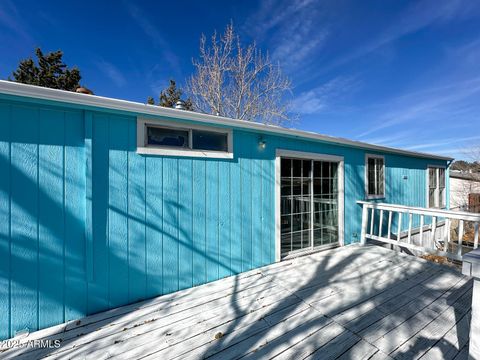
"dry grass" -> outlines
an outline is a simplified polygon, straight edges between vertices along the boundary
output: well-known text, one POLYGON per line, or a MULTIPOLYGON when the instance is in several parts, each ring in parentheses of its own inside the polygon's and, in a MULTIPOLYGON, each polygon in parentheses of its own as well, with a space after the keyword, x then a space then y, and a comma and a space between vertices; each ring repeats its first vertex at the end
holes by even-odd
POLYGON ((446 257, 435 255, 430 254, 420 255, 421 258, 429 261, 441 264, 451 264, 451 263, 446 257))

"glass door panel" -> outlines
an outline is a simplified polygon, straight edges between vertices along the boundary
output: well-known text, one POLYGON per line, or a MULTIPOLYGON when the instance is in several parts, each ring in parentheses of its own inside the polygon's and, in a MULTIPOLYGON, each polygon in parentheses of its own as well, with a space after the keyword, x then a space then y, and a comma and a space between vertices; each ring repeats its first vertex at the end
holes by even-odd
POLYGON ((313 218, 313 246, 318 246, 330 244, 338 242, 338 164, 333 162, 313 161, 314 174, 313 183, 314 183, 313 190, 314 213, 313 218))
POLYGON ((281 252, 282 256, 294 251, 337 242, 338 238, 338 184, 337 172, 339 166, 335 163, 299 159, 281 158, 281 217, 281 252))

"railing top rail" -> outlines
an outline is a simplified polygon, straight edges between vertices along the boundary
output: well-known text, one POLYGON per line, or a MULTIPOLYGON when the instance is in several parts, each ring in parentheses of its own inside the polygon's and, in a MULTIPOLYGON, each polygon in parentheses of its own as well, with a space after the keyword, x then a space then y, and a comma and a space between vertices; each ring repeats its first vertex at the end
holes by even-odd
POLYGON ((462 220, 478 222, 480 221, 480 213, 474 213, 458 211, 437 209, 430 208, 414 207, 394 204, 380 203, 370 202, 360 200, 356 202, 369 208, 384 210, 390 210, 398 212, 407 213, 419 214, 420 215, 435 216, 462 220))

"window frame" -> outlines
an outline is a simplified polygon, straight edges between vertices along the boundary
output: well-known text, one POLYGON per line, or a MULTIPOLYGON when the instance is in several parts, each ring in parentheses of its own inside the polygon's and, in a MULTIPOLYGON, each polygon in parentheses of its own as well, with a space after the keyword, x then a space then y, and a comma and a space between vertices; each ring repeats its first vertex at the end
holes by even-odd
POLYGON ((436 165, 428 164, 426 170, 426 208, 443 209, 447 209, 447 196, 446 192, 447 186, 447 171, 446 166, 442 165, 436 165), (434 200, 435 206, 430 206, 430 169, 435 169, 436 184, 435 189, 434 196, 434 200), (444 177, 444 184, 442 198, 440 201, 440 169, 443 169, 444 177))
MULTIPOLYGON (((364 176, 365 184, 365 197, 367 200, 372 199, 384 199, 386 196, 386 166, 385 157, 384 155, 372 154, 367 154, 369 153, 365 154, 365 178, 364 176), (383 162, 383 194, 369 194, 369 183, 368 164, 368 160, 373 158, 374 159, 381 159, 383 162)), ((377 185, 377 181, 375 181, 375 188, 377 185)))
POLYGON ((137 153, 141 154, 150 155, 176 156, 214 158, 227 158, 231 159, 234 157, 233 152, 233 129, 199 125, 195 124, 179 123, 174 123, 170 121, 147 119, 143 119, 137 118, 137 153), (147 127, 155 127, 164 129, 168 129, 184 131, 188 131, 188 148, 183 148, 172 146, 162 146, 148 145, 147 141, 147 127), (193 145, 193 130, 221 133, 227 135, 227 151, 204 150, 192 149, 193 145))

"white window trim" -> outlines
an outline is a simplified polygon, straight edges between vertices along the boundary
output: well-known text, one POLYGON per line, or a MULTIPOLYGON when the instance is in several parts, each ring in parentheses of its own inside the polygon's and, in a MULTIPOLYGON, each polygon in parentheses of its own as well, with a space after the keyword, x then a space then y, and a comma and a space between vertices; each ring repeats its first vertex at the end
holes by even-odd
POLYGON ((233 150, 233 134, 232 129, 206 126, 193 124, 181 123, 175 123, 168 121, 153 119, 145 119, 137 118, 137 153, 141 154, 150 155, 176 156, 214 158, 224 158, 231 159, 234 157, 233 150), (146 126, 155 126, 179 130, 189 131, 189 148, 184 149, 153 146, 148 146, 146 142, 146 126), (191 148, 192 137, 190 132, 193 130, 201 130, 220 133, 227 134, 227 152, 219 151, 197 150, 191 148))
POLYGON ((338 246, 344 246, 344 162, 344 157, 335 155, 304 152, 279 149, 276 150, 275 165, 275 258, 276 262, 282 261, 281 254, 281 218, 280 211, 281 195, 280 191, 281 179, 281 158, 283 157, 322 161, 334 162, 338 163, 338 206, 338 232, 339 236, 338 241, 338 246))
POLYGON ((426 173, 426 208, 447 209, 447 203, 446 199, 447 193, 446 188, 447 190, 447 181, 446 166, 442 165, 427 164, 426 173), (435 206, 431 207, 429 201, 429 192, 430 188, 429 186, 430 180, 430 176, 429 171, 430 167, 436 169, 437 185, 435 191, 435 206), (439 195, 440 185, 439 170, 440 168, 445 170, 444 174, 445 178, 445 190, 443 196, 443 202, 444 206, 441 207, 439 203, 440 199, 439 195))
POLYGON ((365 197, 367 200, 370 199, 384 199, 386 196, 386 166, 385 157, 384 155, 372 154, 367 154, 369 153, 365 154, 365 169, 364 173, 365 187, 365 197), (383 194, 379 195, 369 195, 368 188, 368 159, 370 158, 383 159, 383 194))

